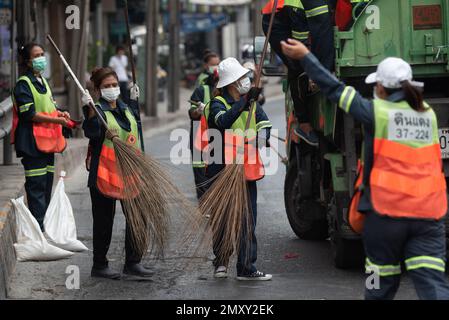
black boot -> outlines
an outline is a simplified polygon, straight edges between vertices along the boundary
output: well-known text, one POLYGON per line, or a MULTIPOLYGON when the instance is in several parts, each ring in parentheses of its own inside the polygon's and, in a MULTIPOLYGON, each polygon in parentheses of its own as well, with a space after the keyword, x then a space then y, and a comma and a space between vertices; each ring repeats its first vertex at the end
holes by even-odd
POLYGON ((140 264, 134 263, 132 264, 125 264, 123 272, 126 276, 141 278, 147 279, 153 276, 154 272, 151 271, 140 264))
POLYGON ((113 271, 113 270, 108 267, 100 268, 93 267, 91 273, 91 277, 102 278, 117 280, 118 280, 121 278, 121 274, 113 271))

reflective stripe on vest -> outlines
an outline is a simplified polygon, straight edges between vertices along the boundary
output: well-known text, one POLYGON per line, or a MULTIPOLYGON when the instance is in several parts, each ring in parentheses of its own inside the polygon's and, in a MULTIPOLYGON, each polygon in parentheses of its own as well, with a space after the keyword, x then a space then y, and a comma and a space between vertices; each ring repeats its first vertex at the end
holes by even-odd
POLYGON ((324 14, 329 13, 329 9, 328 5, 324 5, 322 6, 316 7, 312 9, 308 10, 305 11, 306 15, 307 18, 311 18, 324 14))
MULTIPOLYGON (((115 151, 112 141, 106 138, 105 137, 100 156, 97 177, 97 188, 105 196, 115 199, 125 199, 124 190, 124 184, 117 167, 115 151)), ((138 150, 140 145, 137 123, 134 117, 128 109, 125 113, 131 125, 131 131, 129 132, 120 127, 120 126, 111 111, 104 111, 109 128, 116 131, 120 139, 138 150)))
MULTIPOLYGON (((66 141, 62 133, 62 125, 51 123, 41 123, 33 122, 33 133, 38 150, 44 153, 60 153, 64 151, 66 147, 66 141)), ((34 86, 31 81, 27 76, 22 76, 18 81, 25 81, 29 86, 33 97, 36 113, 56 118, 58 117, 58 112, 55 103, 53 99, 51 90, 45 78, 42 78, 47 93, 43 94, 39 93, 34 86)), ((28 104, 21 106, 17 106, 19 112, 25 112, 29 110, 30 104, 28 104)))
POLYGON ((438 129, 436 116, 433 110, 426 104, 427 112, 415 112, 406 102, 394 103, 383 100, 374 100, 375 125, 374 154, 374 162, 370 177, 371 200, 374 208, 378 213, 394 217, 399 217, 423 219, 440 219, 446 214, 447 208, 446 184, 442 166, 442 160, 438 136, 438 129))

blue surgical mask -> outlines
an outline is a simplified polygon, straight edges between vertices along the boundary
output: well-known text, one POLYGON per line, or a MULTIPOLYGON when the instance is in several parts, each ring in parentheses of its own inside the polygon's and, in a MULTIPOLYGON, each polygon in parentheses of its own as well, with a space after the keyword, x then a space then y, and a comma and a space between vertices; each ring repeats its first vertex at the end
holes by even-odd
POLYGON ((46 70, 47 66, 47 60, 45 56, 41 56, 43 57, 39 57, 32 60, 33 69, 38 72, 41 73, 42 73, 46 70))

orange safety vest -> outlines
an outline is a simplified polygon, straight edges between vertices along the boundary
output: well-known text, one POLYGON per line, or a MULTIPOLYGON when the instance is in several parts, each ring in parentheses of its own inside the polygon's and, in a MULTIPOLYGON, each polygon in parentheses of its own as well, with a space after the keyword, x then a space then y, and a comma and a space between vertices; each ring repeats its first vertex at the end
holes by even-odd
MULTIPOLYGON (((105 196, 115 199, 120 199, 131 198, 135 196, 136 190, 124 190, 124 183, 121 175, 118 170, 116 156, 112 141, 105 137, 100 155, 97 176, 97 188, 105 196)), ((137 152, 140 152, 140 146, 137 121, 128 109, 124 112, 131 125, 131 131, 129 132, 120 127, 120 126, 111 111, 104 111, 109 129, 115 130, 122 141, 124 141, 135 148, 137 152)), ((127 177, 127 179, 132 179, 132 177, 127 177)))
MULTIPOLYGON (((252 116, 248 132, 250 136, 245 137, 244 132, 246 125, 247 119, 249 115, 249 111, 244 111, 240 116, 233 124, 230 130, 225 130, 224 144, 225 164, 229 164, 236 163, 236 160, 243 160, 245 175, 247 181, 256 181, 262 179, 265 175, 265 171, 263 163, 260 157, 259 151, 255 143, 256 141, 256 125, 255 110, 252 116), (238 158, 243 155, 243 159, 238 158)), ((207 148, 209 144, 209 139, 207 135, 209 114, 210 110, 210 104, 208 104, 205 109, 204 114, 201 120, 201 130, 199 130, 195 138, 194 145, 197 150, 204 152, 207 148)), ((223 97, 219 96, 214 98, 225 105, 228 110, 232 108, 223 97)))
MULTIPOLYGON (((273 10, 274 2, 274 0, 269 0, 265 6, 264 6, 262 10, 262 14, 271 14, 273 10)), ((286 0, 278 0, 278 2, 276 10, 277 12, 281 10, 284 6, 284 1, 286 0)))
POLYGON ((426 104, 427 112, 416 112, 406 102, 394 103, 383 100, 374 100, 375 125, 374 158, 373 166, 370 176, 370 183, 371 199, 374 209, 380 214, 398 218, 410 218, 438 220, 445 216, 447 208, 446 184, 442 166, 442 159, 438 135, 437 119, 433 110, 426 104))
MULTIPOLYGON (((44 153, 62 153, 66 148, 67 144, 62 132, 62 125, 51 123, 43 123, 33 122, 33 133, 36 143, 37 149, 44 153)), ((56 108, 56 104, 53 99, 51 90, 45 78, 42 78, 47 92, 44 94, 39 93, 34 86, 31 81, 27 76, 22 76, 18 81, 25 81, 29 86, 33 96, 35 109, 37 114, 46 115, 57 119, 59 113, 56 108)), ((18 124, 18 112, 24 112, 28 110, 31 104, 29 104, 22 106, 15 106, 13 121, 13 136, 18 124)))

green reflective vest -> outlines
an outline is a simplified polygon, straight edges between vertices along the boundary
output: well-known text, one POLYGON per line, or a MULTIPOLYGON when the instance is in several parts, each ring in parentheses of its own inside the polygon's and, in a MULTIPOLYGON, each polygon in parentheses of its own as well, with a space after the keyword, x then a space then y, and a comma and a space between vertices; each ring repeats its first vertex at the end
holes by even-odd
POLYGON ((396 103, 380 99, 374 100, 375 128, 375 138, 380 139, 385 139, 397 142, 404 145, 415 148, 420 148, 439 143, 437 119, 435 114, 428 104, 424 104, 428 111, 424 112, 418 112, 412 109, 406 101, 396 103))
MULTIPOLYGON (((126 108, 125 114, 127 118, 131 125, 131 131, 129 132, 125 130, 119 125, 112 112, 108 111, 104 111, 106 117, 106 121, 110 130, 115 130, 122 141, 126 142, 131 145, 137 149, 140 149, 140 145, 138 127, 137 122, 135 118, 131 112, 126 108)), ((105 138, 103 144, 105 146, 109 148, 113 148, 113 144, 111 140, 105 138)))
MULTIPOLYGON (((234 130, 234 133, 238 135, 243 135, 246 128, 246 125, 249 114, 249 111, 243 111, 240 116, 232 125, 230 129, 234 130)), ((257 106, 256 106, 251 117, 250 124, 246 137, 246 138, 251 139, 256 137, 257 132, 256 119, 255 115, 257 106)), ((218 95, 215 99, 223 103, 228 111, 232 108, 228 103, 225 98, 218 95)), ((208 105, 205 109, 204 113, 207 121, 209 121, 210 105, 208 105)), ((219 116, 220 114, 216 115, 219 116)))
MULTIPOLYGON (((25 81, 28 85, 32 93, 35 107, 36 113, 42 113, 51 114, 56 111, 56 103, 54 102, 51 90, 46 80, 42 77, 43 82, 46 89, 46 93, 44 94, 39 93, 34 86, 31 81, 27 76, 23 76, 19 78, 19 81, 25 81)), ((19 112, 27 112, 29 108, 32 103, 25 105, 19 107, 19 112)))
POLYGON ((284 2, 284 6, 288 6, 300 9, 304 9, 304 7, 301 1, 302 0, 285 0, 284 2))

